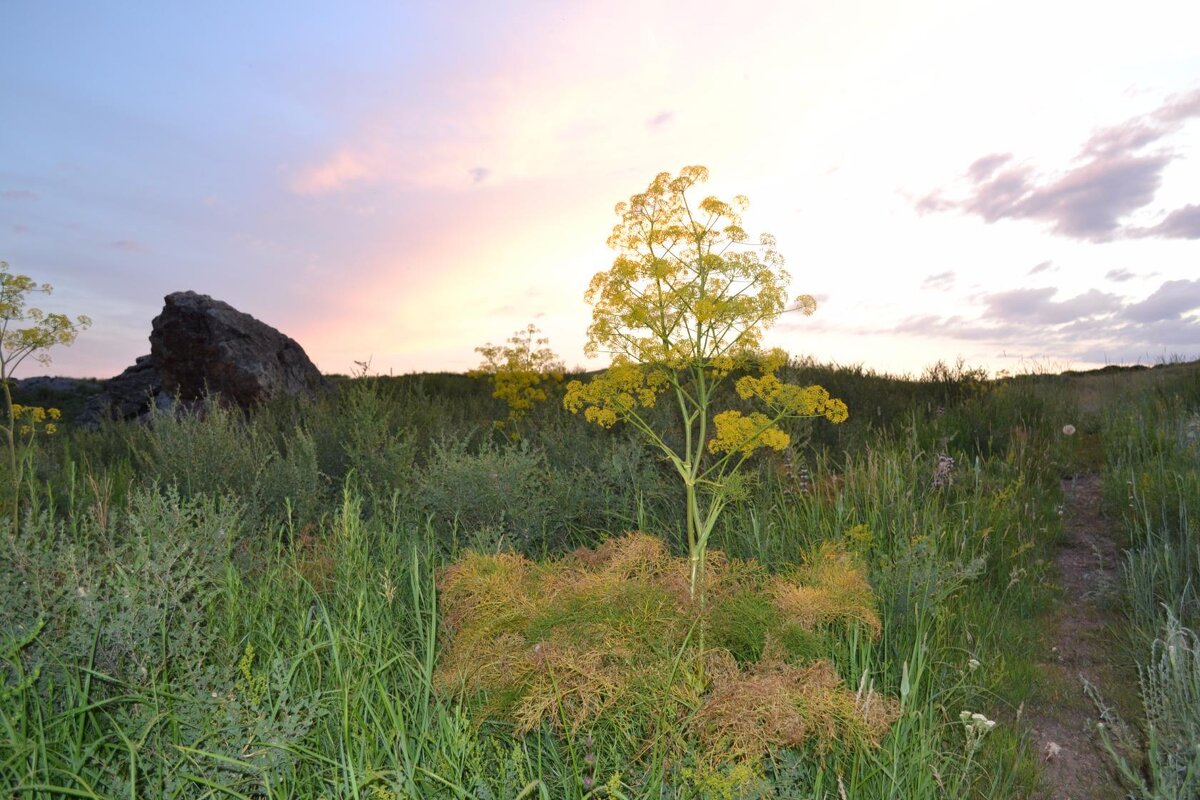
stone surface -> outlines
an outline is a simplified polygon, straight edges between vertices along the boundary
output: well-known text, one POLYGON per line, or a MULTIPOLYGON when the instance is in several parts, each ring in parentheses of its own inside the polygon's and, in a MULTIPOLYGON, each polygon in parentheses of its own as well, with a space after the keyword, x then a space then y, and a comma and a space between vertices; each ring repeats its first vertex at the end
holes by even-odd
POLYGON ((281 394, 290 395, 314 392, 324 384, 322 376, 297 342, 255 318, 211 297, 188 291, 167 295, 162 313, 153 320, 150 338, 152 360, 161 372, 164 391, 191 401, 207 394, 220 394, 224 400, 246 407, 281 394))
POLYGON ((104 383, 102 393, 91 399, 79 421, 95 425, 103 418, 132 420, 146 414, 153 406, 170 407, 176 399, 187 405, 205 397, 246 408, 279 395, 310 395, 328 385, 297 342, 259 320, 207 295, 186 291, 167 295, 162 313, 153 320, 150 337, 151 351, 122 373, 104 383))
POLYGON ((104 419, 127 420, 142 416, 157 402, 161 392, 161 375, 148 354, 137 358, 134 364, 116 376, 103 382, 101 392, 88 400, 79 419, 80 424, 94 426, 104 419))

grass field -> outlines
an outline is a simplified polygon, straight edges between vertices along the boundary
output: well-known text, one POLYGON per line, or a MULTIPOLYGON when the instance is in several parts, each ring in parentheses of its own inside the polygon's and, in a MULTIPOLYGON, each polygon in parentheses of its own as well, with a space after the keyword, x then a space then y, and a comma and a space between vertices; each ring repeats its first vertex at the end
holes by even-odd
POLYGON ((1095 686, 1098 741, 1131 797, 1193 798, 1200 770, 1200 618, 1200 367, 1182 364, 1141 371, 985 380, 970 370, 942 366, 913 381, 803 362, 786 369, 798 383, 819 383, 849 404, 851 417, 841 426, 796 424, 790 450, 754 458, 750 476, 714 534, 710 602, 700 611, 679 591, 684 509, 677 478, 627 430, 588 427, 552 398, 529 415, 516 441, 492 428, 504 414, 485 381, 451 374, 346 380, 317 402, 279 401, 247 415, 213 406, 207 414, 38 436, 25 454, 32 477, 21 491, 21 526, 0 536, 0 776, 6 797, 475 798, 1013 798, 1038 796, 1042 757, 1031 743, 1023 708, 1077 687, 1047 687, 1036 669, 1046 620, 1063 601, 1053 560, 1062 532, 1062 478, 1101 472, 1107 514, 1126 536, 1121 587, 1113 603, 1114 665, 1140 678, 1139 691, 1120 701, 1118 687, 1095 686))

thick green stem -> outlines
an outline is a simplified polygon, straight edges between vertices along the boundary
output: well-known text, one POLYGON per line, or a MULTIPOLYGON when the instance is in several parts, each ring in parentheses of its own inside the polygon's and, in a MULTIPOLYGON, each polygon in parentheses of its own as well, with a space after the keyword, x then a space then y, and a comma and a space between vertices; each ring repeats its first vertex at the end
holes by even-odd
POLYGON ((703 655, 705 647, 705 580, 704 571, 706 560, 706 536, 701 528, 696 485, 690 480, 685 481, 687 500, 687 516, 690 578, 689 583, 689 591, 694 610, 698 616, 697 634, 698 638, 698 651, 701 655, 700 666, 701 674, 700 678, 703 682, 703 655))
POLYGON ((19 521, 19 507, 21 480, 21 471, 18 463, 15 433, 16 423, 9 383, 6 378, 1 378, 0 383, 3 389, 7 419, 6 434, 6 443, 9 457, 12 485, 12 530, 11 534, 14 538, 19 535, 20 526, 19 521))
POLYGON ((686 510, 687 536, 690 570, 690 580, 689 584, 690 594, 693 600, 695 599, 698 569, 697 565, 700 553, 701 544, 698 537, 698 522, 696 514, 696 487, 691 481, 685 481, 686 493, 686 510))
POLYGON ((704 579, 708 540, 714 518, 711 507, 708 514, 701 515, 697 490, 694 484, 687 484, 689 557, 690 577, 690 595, 693 601, 699 603, 699 609, 703 612, 705 594, 704 579))

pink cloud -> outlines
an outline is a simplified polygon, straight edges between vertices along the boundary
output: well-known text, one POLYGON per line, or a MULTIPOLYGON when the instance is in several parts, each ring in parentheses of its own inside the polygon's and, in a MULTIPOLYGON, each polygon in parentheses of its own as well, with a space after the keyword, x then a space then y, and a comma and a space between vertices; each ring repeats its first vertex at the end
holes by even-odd
POLYGON ((376 171, 372 168, 372 159, 361 152, 350 148, 342 148, 323 162, 300 170, 291 182, 291 189, 297 193, 309 195, 325 194, 343 190, 353 183, 372 177, 376 171))

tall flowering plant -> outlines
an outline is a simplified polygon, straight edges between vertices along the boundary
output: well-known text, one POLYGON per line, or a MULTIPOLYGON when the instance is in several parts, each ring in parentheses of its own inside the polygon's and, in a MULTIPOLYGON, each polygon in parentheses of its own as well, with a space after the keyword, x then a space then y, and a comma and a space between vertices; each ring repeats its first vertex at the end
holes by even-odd
POLYGON ((823 417, 836 425, 848 418, 847 406, 819 386, 799 386, 782 381, 776 373, 787 362, 783 351, 762 349, 762 334, 788 309, 811 315, 817 306, 812 296, 800 295, 789 309, 787 290, 790 279, 772 236, 763 233, 754 243, 743 228, 740 213, 749 205, 744 195, 727 202, 710 195, 697 203, 688 193, 709 176, 706 167, 689 166, 675 176, 661 172, 644 191, 615 206, 620 220, 607 242, 618 254, 610 268, 595 275, 585 296, 594 309, 586 350, 589 355, 609 354, 612 366, 588 382, 570 381, 563 401, 567 409, 606 429, 622 421, 640 432, 672 465, 684 485, 691 596, 703 603, 703 576, 708 542, 719 516, 735 495, 737 470, 760 448, 785 449, 791 440, 780 424, 789 419, 823 417), (681 436, 673 437, 655 427, 648 413, 664 396, 678 412, 681 436), (713 408, 718 389, 731 379, 740 398, 756 401, 760 411, 720 410, 713 408))
POLYGON ((539 336, 540 330, 531 323, 525 329, 515 332, 506 345, 489 344, 474 349, 484 358, 482 364, 470 373, 473 377, 487 377, 493 384, 493 397, 504 401, 508 408, 507 418, 496 422, 496 427, 504 431, 511 440, 520 439, 519 425, 537 404, 546 400, 548 390, 562 382, 564 371, 563 364, 548 346, 548 339, 539 336))

